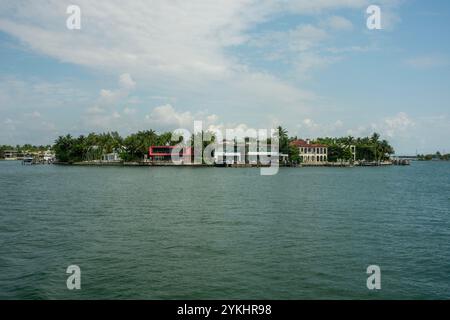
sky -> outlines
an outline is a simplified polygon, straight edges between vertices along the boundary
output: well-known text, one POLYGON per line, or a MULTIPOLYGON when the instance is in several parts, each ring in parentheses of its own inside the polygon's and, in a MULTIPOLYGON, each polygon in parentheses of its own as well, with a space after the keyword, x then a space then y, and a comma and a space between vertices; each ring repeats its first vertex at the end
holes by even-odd
POLYGON ((204 129, 233 128, 270 128, 281 124, 292 136, 311 138, 329 136, 365 136, 377 132, 394 146, 397 154, 450 152, 450 2, 446 0, 380 0, 376 2, 364 0, 242 0, 238 1, 222 0, 131 0, 127 2, 115 0, 0 0, 0 144, 51 144, 59 135, 95 132, 118 131, 124 135, 141 130, 171 131, 178 128, 191 129, 194 120, 203 121, 204 129), (380 6, 382 30, 369 30, 366 25, 368 5, 380 6), (71 30, 66 27, 68 5, 78 5, 81 10, 81 30, 71 30))

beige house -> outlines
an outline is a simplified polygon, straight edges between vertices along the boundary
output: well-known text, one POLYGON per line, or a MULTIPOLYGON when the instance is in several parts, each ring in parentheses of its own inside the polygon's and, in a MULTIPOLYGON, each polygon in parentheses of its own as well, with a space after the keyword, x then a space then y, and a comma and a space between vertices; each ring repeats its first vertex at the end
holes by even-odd
POLYGON ((303 163, 320 164, 326 163, 328 160, 328 146, 321 144, 312 144, 309 139, 305 140, 300 139, 292 142, 291 141, 291 145, 298 147, 299 151, 299 155, 303 163))
POLYGON ((18 152, 14 150, 7 150, 5 151, 4 152, 4 159, 7 160, 18 160, 18 152))

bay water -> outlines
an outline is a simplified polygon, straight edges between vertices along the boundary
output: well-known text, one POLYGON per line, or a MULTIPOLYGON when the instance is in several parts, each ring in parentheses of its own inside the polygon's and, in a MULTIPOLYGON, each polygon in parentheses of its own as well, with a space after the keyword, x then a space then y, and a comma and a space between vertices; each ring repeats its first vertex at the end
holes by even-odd
POLYGON ((0 161, 0 299, 450 299, 450 162, 413 162, 411 166, 399 166, 364 168, 281 168, 275 176, 261 176, 258 168, 118 167, 88 167, 47 165, 23 166, 17 161, 0 161), (68 290, 66 269, 71 264, 81 268, 81 290, 68 290), (368 265, 378 265, 381 270, 381 290, 367 290, 368 265))

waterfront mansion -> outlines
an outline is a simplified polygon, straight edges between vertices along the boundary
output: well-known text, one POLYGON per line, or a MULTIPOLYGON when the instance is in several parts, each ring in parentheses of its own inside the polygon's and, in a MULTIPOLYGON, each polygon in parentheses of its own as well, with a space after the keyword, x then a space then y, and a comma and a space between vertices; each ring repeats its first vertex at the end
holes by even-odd
POLYGON ((327 145, 321 144, 312 144, 309 139, 305 140, 299 139, 290 143, 299 149, 299 155, 303 163, 320 164, 327 162, 328 158, 328 149, 327 145))

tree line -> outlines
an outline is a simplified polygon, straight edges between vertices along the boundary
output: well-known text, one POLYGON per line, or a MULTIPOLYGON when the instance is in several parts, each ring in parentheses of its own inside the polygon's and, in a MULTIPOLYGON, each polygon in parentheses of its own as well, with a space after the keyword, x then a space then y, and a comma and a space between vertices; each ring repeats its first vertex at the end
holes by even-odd
POLYGON ((449 161, 450 159, 450 154, 442 154, 438 151, 434 154, 421 154, 417 155, 418 160, 421 161, 429 161, 434 160, 449 161))
MULTIPOLYGON (((179 141, 172 141, 172 133, 168 132, 158 133, 153 130, 147 130, 134 133, 126 137, 120 136, 118 132, 110 132, 98 134, 92 133, 86 136, 72 137, 71 135, 61 136, 56 140, 53 149, 59 162, 78 162, 85 161, 100 160, 102 155, 115 152, 119 154, 122 160, 127 161, 141 161, 148 153, 149 147, 153 145, 163 146, 168 145, 176 145, 179 141)), ((320 143, 328 146, 328 160, 332 162, 340 160, 348 161, 354 159, 350 147, 356 146, 356 160, 377 161, 381 161, 389 159, 390 155, 394 154, 394 150, 387 140, 381 140, 379 134, 375 133, 369 137, 360 137, 356 138, 351 136, 338 138, 330 137, 318 138, 312 141, 312 143, 320 143)), ((290 144, 299 138, 296 137, 290 137, 287 130, 278 126, 279 144, 279 153, 288 154, 290 162, 300 163, 298 148, 290 144)), ((209 142, 204 142, 202 147, 206 147, 209 142)), ((213 135, 211 141, 216 140, 213 135)), ((191 144, 193 140, 191 136, 191 144)))
POLYGON ((85 161, 100 160, 103 155, 115 152, 119 154, 124 161, 132 161, 143 160, 144 156, 148 154, 149 147, 153 145, 173 145, 178 142, 171 141, 172 134, 169 132, 159 134, 153 130, 147 130, 134 133, 124 138, 114 131, 100 134, 92 133, 86 136, 82 135, 78 137, 73 137, 69 135, 58 137, 53 147, 56 157, 61 162, 78 162, 85 161))
POLYGON ((14 151, 18 153, 19 154, 26 154, 31 153, 42 152, 53 149, 52 148, 52 146, 48 145, 40 145, 38 146, 29 144, 26 144, 22 145, 18 145, 14 146, 8 145, 0 145, 0 158, 4 158, 4 155, 6 151, 14 151))
MULTIPOLYGON (((333 162, 340 160, 349 161, 353 160, 353 155, 351 147, 354 146, 356 150, 355 160, 360 161, 381 161, 388 160, 391 155, 395 153, 394 149, 387 140, 381 140, 379 133, 373 133, 373 135, 369 137, 358 137, 356 138, 351 136, 343 137, 330 137, 318 138, 310 142, 313 144, 322 144, 328 146, 328 161, 333 162)), ((298 137, 289 137, 287 130, 280 127, 278 127, 278 131, 280 142, 280 153, 288 154, 291 161, 299 163, 301 160, 298 153, 298 148, 292 145, 291 142, 298 140, 298 137)))
POLYGON ((356 150, 356 160, 360 161, 364 160, 369 161, 382 161, 389 160, 390 156, 396 152, 386 139, 380 140, 380 134, 374 133, 369 137, 357 137, 357 138, 350 136, 338 138, 329 138, 329 137, 317 139, 317 142, 328 145, 328 157, 329 161, 336 161, 336 159, 340 159, 349 160, 353 157, 349 146, 355 146, 356 150))

